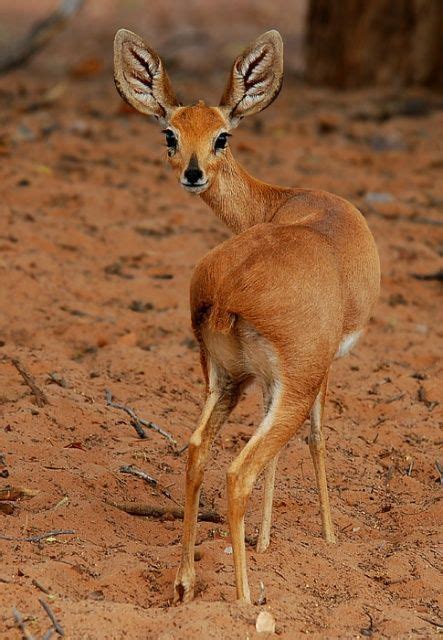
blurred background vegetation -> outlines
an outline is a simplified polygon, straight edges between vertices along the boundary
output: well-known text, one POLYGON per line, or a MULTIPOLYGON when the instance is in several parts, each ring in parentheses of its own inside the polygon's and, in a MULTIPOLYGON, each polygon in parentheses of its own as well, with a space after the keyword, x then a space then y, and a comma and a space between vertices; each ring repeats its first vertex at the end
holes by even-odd
POLYGON ((443 2, 439 0, 293 0, 225 0, 218 2, 210 0, 164 0, 154 3, 138 0, 44 0, 38 2, 1 0, 0 5, 0 69, 4 73, 11 68, 31 62, 37 77, 59 72, 61 67, 67 65, 71 74, 79 76, 99 75, 103 70, 108 76, 112 62, 112 38, 116 29, 123 26, 139 33, 163 54, 169 68, 177 75, 202 79, 211 87, 226 70, 240 49, 260 32, 272 28, 280 30, 285 42, 286 76, 339 89, 373 86, 380 86, 395 90, 403 87, 420 85, 438 89, 443 88, 443 2), (49 48, 53 56, 41 67, 38 52, 39 48, 49 48))

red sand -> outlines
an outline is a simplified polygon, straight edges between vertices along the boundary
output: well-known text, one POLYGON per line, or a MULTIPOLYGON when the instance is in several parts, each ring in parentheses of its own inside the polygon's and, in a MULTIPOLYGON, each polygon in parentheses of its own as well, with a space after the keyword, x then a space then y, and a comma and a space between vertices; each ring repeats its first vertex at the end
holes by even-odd
MULTIPOLYGON (((125 112, 112 86, 109 45, 114 26, 136 26, 135 12, 125 23, 122 13, 107 15, 101 3, 93 2, 67 33, 23 69, 2 79, 0 91, 0 295, 2 314, 0 328, 0 445, 9 475, 0 482, 39 491, 35 497, 16 503, 13 515, 0 514, 0 534, 17 538, 35 535, 59 528, 76 532, 37 543, 0 541, 0 637, 10 639, 21 637, 11 615, 14 606, 27 618, 27 629, 38 638, 51 626, 37 599, 46 598, 70 638, 253 639, 259 606, 237 605, 227 525, 199 524, 198 592, 193 604, 171 607, 172 585, 180 554, 181 521, 132 517, 105 503, 110 500, 168 506, 173 503, 140 480, 118 472, 122 464, 134 464, 159 480, 181 504, 186 454, 178 456, 160 435, 139 440, 124 413, 105 406, 105 389, 172 433, 182 446, 196 425, 203 390, 199 361, 191 333, 188 308, 188 286, 195 261, 229 234, 200 200, 183 192, 164 163, 161 134, 149 120, 125 112), (50 401, 41 408, 9 360, 18 357, 50 401), (79 44, 92 16, 97 39, 79 44), (60 82, 58 99, 45 105, 45 93, 60 82), (34 580, 51 592, 45 596, 34 580), (55 372, 64 386, 50 379, 55 372)), ((442 205, 442 113, 435 110, 415 118, 398 115, 380 122, 375 116, 392 96, 374 93, 342 94, 302 88, 289 78, 278 101, 264 115, 244 123, 231 141, 235 155, 252 173, 268 181, 333 191, 353 201, 365 214, 380 249, 383 276, 381 299, 369 328, 353 355, 334 364, 326 410, 329 485, 339 544, 330 547, 321 540, 317 494, 304 427, 282 453, 278 473, 271 547, 264 556, 248 550, 251 589, 257 599, 262 580, 280 638, 358 638, 427 638, 437 633, 442 585, 437 560, 437 535, 442 513, 436 461, 441 455, 441 379, 442 314, 438 307, 439 283, 415 280, 411 273, 433 273, 439 268, 443 237, 438 211, 442 205)), ((240 405, 218 439, 204 485, 203 504, 225 514, 224 470, 258 423, 258 397, 251 392, 240 405)), ((256 535, 262 500, 259 486, 253 495, 247 517, 247 534, 256 535)), ((184 59, 175 75, 192 99, 201 95, 202 85, 186 83, 190 65, 184 59)), ((226 32, 205 4, 204 29, 213 28, 213 42, 226 41, 226 32)), ((259 33, 267 19, 262 10, 258 18, 245 6, 242 16, 250 31, 259 33)), ((211 78, 210 91, 222 90, 223 78, 211 78)), ((155 18, 160 24, 167 11, 155 9, 155 18)), ((21 16, 19 2, 9 20, 21 16)))

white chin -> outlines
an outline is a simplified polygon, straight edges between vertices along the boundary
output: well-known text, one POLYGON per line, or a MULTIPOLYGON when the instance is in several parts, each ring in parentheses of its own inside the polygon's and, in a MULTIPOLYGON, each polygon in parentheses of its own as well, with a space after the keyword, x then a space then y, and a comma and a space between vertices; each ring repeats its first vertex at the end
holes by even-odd
POLYGON ((194 194, 199 194, 203 192, 207 189, 209 185, 208 180, 207 182, 201 185, 188 185, 182 182, 181 181, 181 186, 188 192, 194 194))

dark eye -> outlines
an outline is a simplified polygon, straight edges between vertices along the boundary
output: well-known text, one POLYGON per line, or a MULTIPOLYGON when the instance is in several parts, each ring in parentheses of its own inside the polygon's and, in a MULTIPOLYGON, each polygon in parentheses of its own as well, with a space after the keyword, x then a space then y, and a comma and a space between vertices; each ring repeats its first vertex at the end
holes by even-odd
POLYGON ((168 149, 168 154, 171 155, 176 151, 178 142, 176 137, 173 131, 169 129, 166 129, 162 131, 165 135, 166 145, 168 149))
POLYGON ((226 132, 222 132, 216 139, 214 145, 214 149, 217 151, 225 148, 227 144, 228 138, 230 134, 226 132))

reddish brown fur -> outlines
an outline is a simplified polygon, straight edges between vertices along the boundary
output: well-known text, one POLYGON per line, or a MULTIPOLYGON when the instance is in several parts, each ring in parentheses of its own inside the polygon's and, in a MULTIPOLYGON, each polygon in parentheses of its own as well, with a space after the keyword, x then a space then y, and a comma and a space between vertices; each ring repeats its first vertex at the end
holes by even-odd
MULTIPOLYGON (((221 298, 228 311, 242 315, 240 308, 229 308, 227 301, 233 298, 229 288, 230 284, 236 292, 236 280, 246 273, 252 284, 248 287, 255 302, 260 299, 260 290, 263 280, 254 277, 256 271, 267 273, 274 267, 280 269, 282 259, 290 260, 291 265, 287 274, 280 272, 272 275, 278 278, 279 302, 283 302, 290 292, 295 307, 297 303, 293 296, 303 296, 301 286, 293 287, 302 282, 311 296, 321 293, 325 307, 332 290, 336 291, 332 281, 338 272, 340 280, 340 296, 343 307, 342 318, 336 322, 340 323, 342 336, 363 328, 369 318, 379 293, 380 272, 378 255, 373 238, 362 215, 348 202, 336 196, 324 192, 295 189, 289 193, 284 190, 285 203, 269 213, 269 223, 256 225, 211 251, 199 264, 193 278, 191 288, 191 310, 194 317, 195 310, 207 304, 207 298, 221 298), (323 261, 312 264, 311 256, 330 251, 335 261, 333 271, 324 265, 318 283, 320 290, 314 289, 315 276, 323 261), (241 264, 235 261, 236 253, 249 257, 241 264), (198 280, 214 284, 212 290, 203 287, 198 280), (264 249, 272 245, 271 257, 264 249), (230 276, 226 278, 225 269, 230 268, 230 276)), ((294 317, 294 310, 281 305, 267 305, 265 295, 264 306, 260 307, 258 301, 254 316, 258 318, 272 310, 272 316, 289 313, 294 317)), ((278 193, 270 193, 269 197, 278 202, 278 193)), ((254 187, 251 179, 249 188, 254 187)), ((243 302, 248 300, 244 295, 243 302)), ((269 186, 269 190, 277 189, 269 186)))
POLYGON ((227 473, 228 507, 238 599, 250 601, 244 540, 244 518, 248 498, 258 474, 266 468, 263 518, 257 549, 264 552, 269 543, 274 476, 279 452, 311 412, 310 448, 319 492, 323 534, 328 542, 335 541, 330 511, 325 468, 325 446, 321 426, 329 371, 334 357, 356 340, 369 318, 379 293, 380 265, 374 241, 362 215, 349 202, 329 193, 269 185, 250 176, 234 159, 228 147, 216 149, 217 137, 235 127, 241 118, 266 108, 276 97, 282 81, 282 40, 273 30, 256 39, 235 62, 219 107, 206 107, 202 102, 190 107, 178 107, 158 56, 134 34, 119 32, 116 39, 116 77, 120 91, 132 105, 159 118, 175 141, 168 158, 184 188, 199 195, 236 235, 207 254, 197 265, 191 284, 191 311, 194 330, 200 344, 202 365, 207 381, 207 396, 200 422, 189 443, 182 559, 175 583, 175 600, 186 601, 192 598, 195 584, 194 553, 199 494, 205 464, 215 435, 238 401, 244 386, 256 378, 263 391, 266 417, 227 473), (192 157, 192 170, 201 176, 192 184, 186 179, 192 157), (131 58, 132 47, 137 46, 137 56, 131 58))

